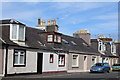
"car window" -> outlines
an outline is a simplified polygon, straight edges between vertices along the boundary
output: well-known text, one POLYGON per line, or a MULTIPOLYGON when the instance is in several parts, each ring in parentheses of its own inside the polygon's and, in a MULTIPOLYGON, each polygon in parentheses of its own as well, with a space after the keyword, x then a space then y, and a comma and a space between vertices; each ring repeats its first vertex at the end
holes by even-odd
POLYGON ((103 66, 103 64, 99 63, 97 63, 93 66, 103 66))
POLYGON ((104 64, 104 66, 109 66, 109 64, 104 64))
POLYGON ((120 66, 120 64, 115 64, 112 66, 120 66))

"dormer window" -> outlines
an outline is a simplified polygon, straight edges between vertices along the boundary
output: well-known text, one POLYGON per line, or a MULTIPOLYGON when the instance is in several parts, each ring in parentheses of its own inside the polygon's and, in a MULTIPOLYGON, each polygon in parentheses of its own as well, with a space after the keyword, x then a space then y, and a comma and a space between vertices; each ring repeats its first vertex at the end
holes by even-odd
POLYGON ((102 51, 102 42, 100 41, 99 43, 98 50, 101 51, 102 51))
POLYGON ((59 43, 61 43, 61 36, 57 35, 56 34, 54 37, 55 40, 55 36, 56 36, 56 40, 55 41, 59 43))
POLYGON ((99 43, 98 50, 101 51, 106 51, 106 46, 104 42, 100 41, 99 43))
POLYGON ((51 34, 49 34, 47 40, 49 42, 53 42, 53 35, 51 34))
POLYGON ((47 37, 47 42, 52 42, 59 43, 63 42, 61 40, 61 35, 55 34, 48 34, 47 37))
POLYGON ((11 28, 12 29, 11 32, 12 32, 11 39, 17 39, 17 25, 15 24, 13 24, 11 28))
POLYGON ((111 53, 116 53, 116 47, 113 43, 111 46, 111 53))
POLYGON ((12 24, 10 26, 10 39, 12 40, 25 41, 25 26, 24 25, 12 24))

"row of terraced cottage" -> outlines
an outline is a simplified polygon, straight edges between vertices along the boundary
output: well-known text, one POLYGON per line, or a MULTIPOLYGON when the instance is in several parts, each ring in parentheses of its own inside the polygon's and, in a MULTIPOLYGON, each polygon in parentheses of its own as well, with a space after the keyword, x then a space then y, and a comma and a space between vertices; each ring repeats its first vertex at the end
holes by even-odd
POLYGON ((119 43, 112 42, 112 38, 107 38, 103 36, 100 37, 95 39, 90 39, 90 34, 88 31, 84 30, 77 31, 77 32, 73 34, 73 36, 64 35, 64 34, 58 32, 58 30, 59 26, 57 25, 55 20, 48 20, 48 24, 45 24, 45 22, 39 18, 38 20, 38 24, 35 28, 31 27, 29 27, 25 24, 16 20, 12 19, 8 19, 2 20, 0 22, 0 29, 2 33, 0 37, 0 45, 1 43, 0 50, 0 76, 4 76, 20 74, 33 74, 38 73, 36 74, 49 73, 68 72, 84 72, 89 71, 90 67, 94 64, 98 62, 108 62, 111 66, 113 63, 117 63, 119 58, 119 54, 117 54, 117 48, 116 44, 118 45, 119 43))

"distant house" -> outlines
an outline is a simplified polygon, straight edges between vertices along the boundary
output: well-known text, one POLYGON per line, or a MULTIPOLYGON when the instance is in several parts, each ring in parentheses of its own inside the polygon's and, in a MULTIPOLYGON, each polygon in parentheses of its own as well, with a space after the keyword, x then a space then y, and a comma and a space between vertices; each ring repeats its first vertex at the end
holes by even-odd
POLYGON ((120 62, 120 41, 116 42, 113 42, 113 43, 116 47, 116 52, 119 58, 118 61, 119 64, 120 62))
POLYGON ((97 39, 91 39, 91 45, 94 49, 98 50, 101 54, 101 58, 102 62, 106 62, 110 64, 111 65, 113 65, 113 63, 117 63, 118 61, 118 56, 116 52, 117 49, 116 48, 114 44, 112 43, 110 42, 112 42, 112 38, 100 37, 97 39))

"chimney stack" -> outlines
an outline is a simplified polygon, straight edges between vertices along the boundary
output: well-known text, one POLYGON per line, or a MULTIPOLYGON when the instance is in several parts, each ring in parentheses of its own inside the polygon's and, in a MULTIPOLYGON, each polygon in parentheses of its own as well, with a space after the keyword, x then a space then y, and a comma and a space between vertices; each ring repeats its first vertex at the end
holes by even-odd
POLYGON ((44 20, 42 20, 42 25, 45 25, 46 23, 46 21, 44 20))
POLYGON ((51 23, 49 18, 48 23, 49 26, 51 23))
POLYGON ((74 33, 73 34, 74 37, 81 38, 89 45, 91 44, 91 40, 90 42, 91 38, 90 40, 90 34, 88 30, 82 30, 78 31, 74 33))
POLYGON ((56 20, 53 19, 51 20, 53 25, 56 25, 56 20))
POLYGON ((42 19, 38 18, 38 25, 41 25, 41 20, 42 19))

